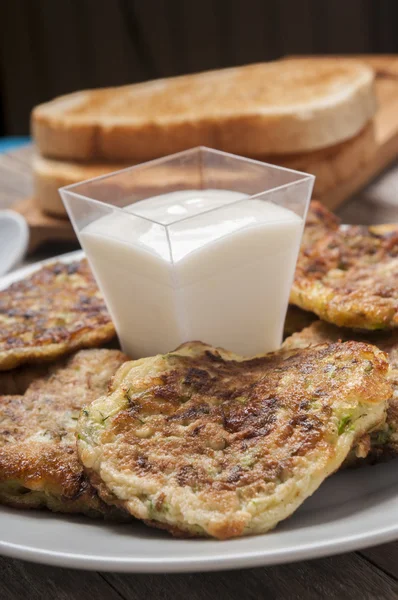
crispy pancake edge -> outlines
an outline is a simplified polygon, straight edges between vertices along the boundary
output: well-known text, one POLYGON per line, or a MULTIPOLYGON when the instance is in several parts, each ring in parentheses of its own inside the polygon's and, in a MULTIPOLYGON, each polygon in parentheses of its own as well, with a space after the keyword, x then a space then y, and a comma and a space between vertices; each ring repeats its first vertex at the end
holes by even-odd
POLYGON ((47 375, 33 381, 23 396, 0 396, 0 503, 17 508, 48 508, 54 512, 81 513, 94 517, 120 518, 122 513, 106 505, 99 497, 85 475, 78 459, 75 438, 75 428, 82 403, 91 400, 107 390, 110 378, 127 357, 117 350, 98 349, 94 350, 83 350, 70 357, 52 365, 47 375))
MULTIPOLYGON (((199 343, 189 343, 171 354, 125 363, 115 376, 110 395, 99 399, 82 411, 78 426, 78 448, 79 454, 91 481, 105 501, 123 506, 136 517, 155 525, 159 524, 174 534, 189 535, 210 535, 221 539, 266 531, 291 514, 306 497, 315 491, 324 478, 336 470, 344 460, 356 438, 385 419, 385 404, 392 391, 386 380, 387 363, 383 353, 369 345, 350 342, 295 352, 283 352, 283 357, 277 356, 276 363, 284 367, 284 361, 299 365, 304 371, 317 362, 319 356, 327 357, 331 356, 345 368, 353 369, 355 383, 347 383, 344 371, 344 385, 351 385, 350 402, 354 402, 359 416, 352 416, 354 425, 348 427, 349 420, 345 416, 339 424, 339 435, 333 428, 333 443, 325 444, 317 460, 306 463, 309 473, 300 471, 304 489, 297 491, 289 478, 280 484, 285 494, 276 507, 264 508, 270 500, 266 493, 261 499, 263 508, 254 505, 248 510, 234 510, 229 503, 235 502, 237 485, 230 480, 231 489, 227 491, 193 491, 196 484, 188 483, 194 472, 184 470, 184 481, 187 476, 187 484, 175 485, 152 481, 153 466, 150 458, 132 458, 133 454, 126 456, 126 446, 134 453, 138 449, 149 453, 150 437, 159 433, 156 424, 147 426, 147 421, 142 422, 139 402, 148 402, 146 409, 157 419, 163 410, 172 410, 169 403, 180 402, 176 395, 176 389, 168 383, 168 377, 174 377, 164 364, 164 360, 180 361, 180 353, 192 360, 187 376, 200 389, 208 380, 208 376, 201 372, 212 364, 214 369, 210 369, 210 376, 214 375, 215 369, 225 367, 224 361, 230 361, 233 355, 199 343), (371 391, 375 388, 379 391, 379 401, 373 402, 371 391), (195 519, 195 511, 205 510, 207 516, 195 519), (190 507, 190 503, 197 501, 207 508, 190 507), (211 510, 205 502, 215 503, 218 509, 211 510), (152 400, 150 381, 157 399, 152 400), (208 361, 204 368, 202 360, 205 354, 208 361), (157 510, 165 504, 166 513, 157 510), (181 510, 186 512, 182 518, 177 516, 181 510), (134 402, 130 387, 134 387, 134 402), (145 504, 145 498, 150 498, 149 505, 145 504), (129 397, 127 402, 124 397, 124 393, 129 397), (196 493, 200 496, 201 500, 197 500, 196 493)), ((203 424, 205 437, 201 440, 212 456, 219 452, 224 456, 233 442, 227 442, 225 453, 216 429, 211 430, 213 417, 206 419, 205 401, 199 392, 195 392, 194 401, 188 400, 177 406, 186 422, 179 452, 174 460, 185 462, 189 456, 189 431, 199 430, 203 424)), ((240 408, 240 402, 227 401, 226 407, 233 412, 238 406, 238 414, 253 418, 251 410, 255 408, 255 402, 240 408)), ((348 396, 341 397, 341 392, 338 399, 334 398, 333 427, 337 427, 337 411, 346 410, 344 397, 348 402, 348 396)), ((162 429, 160 433, 163 437, 156 437, 156 452, 162 442, 162 452, 169 444, 166 424, 165 434, 162 429)), ((272 410, 266 407, 262 417, 257 416, 254 420, 256 430, 266 425, 260 420, 269 418, 272 410)), ((337 368, 338 376, 334 382, 328 374, 324 374, 328 389, 340 384, 342 374, 337 368)), ((241 360, 234 362, 234 370, 240 364, 245 371, 249 362, 241 360)), ((236 424, 238 436, 242 417, 235 416, 232 420, 236 424)), ((304 459, 294 458, 300 466, 312 454, 304 452, 304 459)), ((293 426, 292 435, 299 435, 301 425, 293 426)), ((245 477, 257 468, 257 462, 245 472, 245 477)), ((271 428, 266 435, 272 432, 279 436, 279 428, 271 428)), ((308 435, 312 435, 310 427, 303 438, 308 444, 308 435)), ((168 470, 167 463, 158 472, 162 474, 168 470)), ((175 422, 171 411, 167 423, 175 422)), ((198 450, 192 450, 194 458, 201 455, 198 450)), ((260 445, 260 454, 265 451, 265 445, 260 445)), ((218 481, 210 476, 211 486, 218 481)), ((300 372, 300 386, 305 375, 300 372)), ((199 464, 195 468, 195 472, 200 473, 199 464)), ((268 379, 261 377, 261 384, 268 379)), ((294 384, 297 395, 297 380, 294 384)), ((265 482, 262 472, 261 481, 265 482)))
POLYGON ((322 237, 311 240, 301 248, 290 298, 291 303, 305 310, 312 311, 320 318, 337 326, 373 330, 394 328, 398 327, 398 225, 364 227, 343 225, 337 230, 330 230, 322 237))
POLYGON ((100 346, 115 337, 115 330, 86 259, 70 263, 55 262, 40 268, 31 275, 16 282, 0 292, 0 370, 9 370, 25 363, 40 363, 54 360, 79 349, 100 346))
POLYGON ((357 332, 344 328, 339 328, 331 324, 316 320, 312 325, 293 335, 285 340, 283 347, 287 349, 303 348, 312 345, 326 343, 333 343, 339 340, 359 340, 374 344, 387 354, 390 365, 388 377, 393 389, 393 394, 388 405, 386 423, 381 429, 370 434, 360 441, 348 459, 347 466, 361 466, 367 464, 376 464, 398 457, 398 331, 382 332, 357 332))

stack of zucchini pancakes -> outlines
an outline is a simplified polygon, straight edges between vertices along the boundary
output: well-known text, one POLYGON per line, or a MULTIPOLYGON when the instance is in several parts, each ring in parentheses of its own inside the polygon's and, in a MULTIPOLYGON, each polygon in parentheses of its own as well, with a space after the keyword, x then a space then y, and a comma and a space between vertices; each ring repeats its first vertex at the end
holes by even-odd
POLYGON ((361 227, 341 225, 336 217, 314 201, 307 219, 285 328, 286 338, 280 351, 248 359, 198 341, 187 343, 165 355, 130 360, 117 347, 114 328, 86 260, 48 265, 0 292, 0 503, 19 509, 45 509, 121 521, 133 531, 135 518, 179 536, 209 536, 221 539, 266 532, 290 515, 339 467, 358 466, 394 458, 398 450, 398 226, 361 227))

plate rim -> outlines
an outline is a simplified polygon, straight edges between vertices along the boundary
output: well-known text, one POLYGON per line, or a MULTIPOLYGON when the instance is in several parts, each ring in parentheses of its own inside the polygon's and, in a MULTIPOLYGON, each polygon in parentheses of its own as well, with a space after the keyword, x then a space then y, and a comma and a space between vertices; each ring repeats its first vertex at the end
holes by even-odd
MULTIPOLYGON (((398 538, 398 523, 392 527, 376 531, 370 534, 366 532, 360 535, 343 537, 329 542, 314 542, 302 547, 296 545, 288 549, 245 552, 231 556, 203 556, 199 558, 186 558, 170 559, 166 557, 160 559, 120 558, 114 558, 110 556, 100 556, 45 550, 38 550, 33 547, 0 541, 0 556, 51 566, 91 571, 103 571, 119 573, 156 574, 207 572, 262 567, 285 564, 326 557, 351 552, 394 541, 398 538)), ((224 543, 230 543, 231 540, 217 542, 221 548, 224 543)))
MULTIPOLYGON (((224 544, 229 544, 235 540, 218 541, 220 551, 210 555, 179 557, 168 556, 153 559, 128 556, 124 558, 91 554, 82 554, 56 550, 48 550, 18 543, 14 543, 2 540, 0 535, 0 555, 6 557, 54 566, 84 570, 135 573, 179 573, 230 570, 240 568, 249 568, 294 562, 344 553, 396 540, 398 536, 398 518, 396 523, 391 523, 383 527, 375 525, 373 529, 354 534, 349 534, 330 540, 311 541, 275 549, 268 547, 251 551, 241 550, 233 554, 223 554, 224 544)), ((28 275, 45 265, 58 261, 66 263, 83 258, 85 254, 81 249, 28 264, 0 277, 0 290, 28 275)), ((61 514, 61 518, 69 517, 61 514)), ((3 508, 0 504, 0 513, 3 508)), ((16 513, 16 519, 20 516, 16 513)))

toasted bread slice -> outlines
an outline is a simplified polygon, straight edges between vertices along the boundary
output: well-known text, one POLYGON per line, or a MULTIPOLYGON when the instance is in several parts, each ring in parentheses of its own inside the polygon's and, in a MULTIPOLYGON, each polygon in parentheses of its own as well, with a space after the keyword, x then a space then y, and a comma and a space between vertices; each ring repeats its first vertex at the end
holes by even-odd
POLYGON ((90 163, 68 162, 57 160, 47 159, 37 155, 33 161, 33 171, 35 194, 40 209, 45 213, 53 216, 66 218, 67 214, 58 191, 60 187, 73 184, 119 170, 129 165, 117 163, 90 163))
POLYGON ((312 151, 342 142, 358 134, 375 113, 376 105, 373 70, 366 65, 351 59, 317 58, 270 62, 155 81, 115 88, 77 92, 38 106, 34 110, 32 116, 33 135, 42 154, 46 156, 71 159, 125 161, 140 161, 158 157, 199 145, 204 145, 230 152, 256 157, 272 154, 287 154, 312 151))
MULTIPOLYGON (((373 124, 369 123, 360 133, 349 140, 325 149, 283 156, 274 155, 261 157, 263 161, 293 169, 310 173, 316 176, 314 191, 314 195, 319 198, 335 186, 349 177, 365 163, 375 152, 375 142, 373 124)), ((67 216, 58 191, 60 187, 76 183, 115 171, 132 165, 132 163, 65 161, 46 158, 39 155, 34 158, 33 168, 36 198, 42 211, 53 216, 63 217, 67 216)))
POLYGON ((330 147, 315 151, 285 156, 276 156, 268 157, 268 162, 292 169, 307 172, 315 176, 314 195, 319 198, 344 181, 348 179, 361 169, 363 165, 375 156, 377 147, 375 138, 374 125, 371 121, 356 135, 348 140, 330 147))

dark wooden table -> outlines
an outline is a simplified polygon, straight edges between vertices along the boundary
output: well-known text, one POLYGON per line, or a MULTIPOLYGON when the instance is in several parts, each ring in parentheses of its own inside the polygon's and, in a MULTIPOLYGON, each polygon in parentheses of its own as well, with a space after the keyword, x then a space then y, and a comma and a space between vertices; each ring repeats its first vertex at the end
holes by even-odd
MULTIPOLYGON (((346 600, 398 599, 398 541, 370 549, 332 557, 278 566, 216 573, 173 575, 133 575, 87 572, 43 566, 0 557, 0 600, 45 600, 96 599, 100 600, 141 599, 182 600, 216 599, 244 600, 265 598, 287 600, 337 599, 346 600)), ((345 222, 366 224, 398 221, 398 163, 361 193, 340 208, 339 213, 345 222)), ((30 171, 30 149, 21 149, 14 153, 0 155, 0 208, 10 207, 15 200, 31 193, 32 185, 30 171)), ((52 245, 41 250, 28 258, 28 262, 51 256, 74 248, 69 246, 52 245)))

